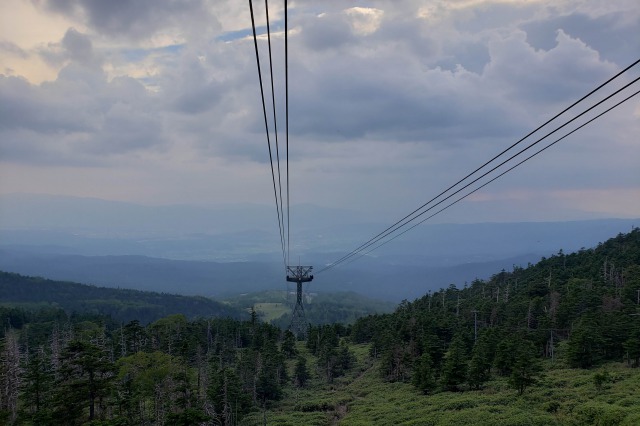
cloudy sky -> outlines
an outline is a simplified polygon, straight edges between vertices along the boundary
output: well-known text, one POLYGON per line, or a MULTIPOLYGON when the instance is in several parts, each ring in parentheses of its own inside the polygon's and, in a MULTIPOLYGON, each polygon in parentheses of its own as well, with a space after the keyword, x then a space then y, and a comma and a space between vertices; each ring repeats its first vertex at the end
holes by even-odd
MULTIPOLYGON (((369 211, 386 221, 399 219, 640 57, 640 9, 636 0, 513 0, 289 1, 291 202, 369 211)), ((248 4, 238 0, 3 0, 0 4, 0 195, 16 193, 55 194, 152 204, 274 203, 248 4)), ((448 211, 439 221, 461 222, 575 219, 598 217, 640 217, 640 102, 635 98, 448 211)), ((283 2, 270 2, 278 115, 283 119, 283 2)), ((254 2, 260 34, 264 34, 264 2, 254 2)), ((617 87, 640 75, 640 65, 616 82, 617 87)), ((266 53, 265 37, 260 37, 260 48, 266 53)))

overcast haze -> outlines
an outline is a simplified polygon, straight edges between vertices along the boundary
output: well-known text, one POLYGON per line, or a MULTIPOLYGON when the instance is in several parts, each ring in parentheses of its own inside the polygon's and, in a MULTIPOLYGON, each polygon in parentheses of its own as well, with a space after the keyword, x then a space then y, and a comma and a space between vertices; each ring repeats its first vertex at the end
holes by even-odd
MULTIPOLYGON (((567 1, 405 1, 289 1, 291 203, 375 212, 377 221, 395 221, 640 57, 640 10, 637 0, 567 1)), ((0 6, 0 194, 29 193, 89 197, 154 205, 250 203, 273 205, 273 196, 249 15, 247 1, 153 0, 3 0, 0 6)), ((572 220, 601 217, 640 218, 640 103, 635 98, 438 218, 443 222, 572 220)), ((282 3, 270 2, 275 60, 282 61, 282 3)), ((279 113, 283 118, 282 62, 275 66, 279 113)), ((258 24, 264 26, 264 3, 255 1, 258 24)), ((622 79, 628 81, 640 74, 636 68, 622 79)))

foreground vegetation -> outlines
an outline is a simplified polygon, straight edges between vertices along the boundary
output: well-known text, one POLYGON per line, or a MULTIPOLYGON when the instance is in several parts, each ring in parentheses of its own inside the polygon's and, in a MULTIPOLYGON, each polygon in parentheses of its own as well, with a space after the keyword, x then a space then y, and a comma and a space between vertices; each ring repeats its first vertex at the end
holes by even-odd
POLYGON ((409 383, 385 381, 379 372, 379 361, 372 362, 368 355, 368 345, 358 345, 353 348, 360 355, 357 368, 330 386, 316 378, 313 385, 305 389, 290 389, 283 400, 265 413, 255 412, 241 422, 246 425, 261 425, 265 417, 270 425, 411 425, 571 425, 638 425, 640 420, 640 396, 637 391, 640 385, 640 371, 621 363, 608 363, 594 370, 568 368, 559 361, 545 361, 539 382, 520 395, 505 378, 497 377, 489 381, 482 390, 468 390, 461 392, 439 392, 428 396, 409 383), (603 374, 609 378, 598 387, 595 378, 603 374))
POLYGON ((188 319, 182 315, 168 316, 145 326, 134 320, 124 324, 96 315, 68 315, 63 310, 49 308, 37 311, 0 307, 0 317, 5 325, 0 346, 0 421, 4 424, 45 425, 230 425, 234 424, 327 425, 404 424, 411 425, 479 424, 534 425, 631 425, 640 424, 640 302, 640 230, 635 229, 590 249, 567 255, 561 252, 536 264, 500 272, 486 281, 476 280, 461 290, 451 286, 412 302, 404 302, 392 313, 362 317, 353 324, 310 325, 305 341, 260 320, 255 309, 247 321, 228 319, 188 319))
MULTIPOLYGON (((351 292, 323 292, 305 293, 305 313, 307 321, 313 325, 337 323, 346 324, 352 324, 358 319, 369 315, 392 312, 397 304, 373 299, 351 292)), ((287 291, 268 291, 251 293, 225 299, 230 306, 249 311, 254 309, 262 321, 269 322, 283 329, 287 328, 291 321, 291 308, 295 301, 295 287, 287 291)))

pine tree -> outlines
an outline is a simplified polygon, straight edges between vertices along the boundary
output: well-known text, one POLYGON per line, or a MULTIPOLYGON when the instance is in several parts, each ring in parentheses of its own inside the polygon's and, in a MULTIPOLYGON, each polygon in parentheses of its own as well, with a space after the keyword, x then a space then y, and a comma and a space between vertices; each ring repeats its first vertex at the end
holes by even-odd
POLYGON ((310 374, 307 367, 307 361, 305 357, 300 355, 297 360, 295 367, 294 377, 294 381, 297 387, 305 387, 310 379, 310 374))
POLYGON ((248 395, 242 389, 242 385, 239 377, 233 369, 228 367, 220 370, 212 369, 212 375, 210 378, 210 384, 207 390, 208 397, 212 401, 216 417, 221 425, 225 426, 236 424, 249 409, 251 405, 251 401, 248 395))
POLYGON ((54 418, 65 424, 75 424, 84 420, 84 409, 88 407, 88 421, 96 419, 96 400, 103 398, 108 394, 113 374, 113 366, 108 360, 107 354, 94 345, 78 340, 73 340, 62 350, 59 377, 56 383, 56 392, 54 396, 54 418))
POLYGON ((29 357, 24 369, 22 380, 22 395, 24 403, 22 417, 30 420, 35 424, 48 424, 51 420, 51 399, 52 387, 54 380, 54 375, 51 368, 50 359, 42 347, 29 357))
POLYGON ((602 360, 602 338, 599 327, 597 325, 597 320, 594 315, 584 315, 572 331, 567 346, 567 359, 570 366, 578 368, 590 368, 602 360))
POLYGON ((497 346, 494 361, 494 365, 498 370, 499 374, 503 376, 509 376, 515 363, 515 356, 518 344, 518 340, 512 336, 509 336, 500 341, 500 342, 497 346))
POLYGON ((477 390, 481 388, 483 384, 487 382, 490 378, 491 361, 489 344, 488 343, 487 334, 483 334, 473 347, 468 372, 468 383, 470 387, 477 390))
POLYGON ((444 389, 455 391, 467 380, 467 359, 464 342, 461 335, 457 335, 452 341, 448 351, 447 351, 442 369, 442 373, 441 382, 444 389))
POLYGON ((356 359, 355 354, 351 351, 349 347, 345 341, 341 341, 338 351, 337 356, 338 375, 342 375, 352 368, 355 363, 356 359))
POLYGON ((413 372, 412 383, 425 394, 431 393, 436 387, 435 371, 433 367, 431 358, 428 352, 424 352, 415 364, 413 372))
POLYGON ((287 330, 284 333, 284 337, 281 346, 281 351, 289 360, 297 355, 296 343, 296 339, 294 335, 291 331, 287 330))
POLYGON ((542 370, 535 353, 535 347, 532 342, 523 339, 517 347, 517 352, 515 358, 515 360, 509 380, 509 384, 517 390, 519 395, 523 394, 525 389, 536 383, 542 370))

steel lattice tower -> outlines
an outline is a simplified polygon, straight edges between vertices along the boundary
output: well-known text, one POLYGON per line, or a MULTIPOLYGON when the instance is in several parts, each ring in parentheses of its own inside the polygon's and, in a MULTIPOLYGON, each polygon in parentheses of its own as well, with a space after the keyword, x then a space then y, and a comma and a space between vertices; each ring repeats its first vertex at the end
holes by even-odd
POLYGON ((298 266, 294 267, 287 267, 287 271, 288 273, 286 279, 289 282, 296 282, 296 303, 293 310, 291 322, 289 329, 297 337, 302 337, 306 336, 307 330, 307 324, 304 310, 303 301, 302 283, 313 281, 313 275, 310 274, 313 268, 312 266, 298 266))

